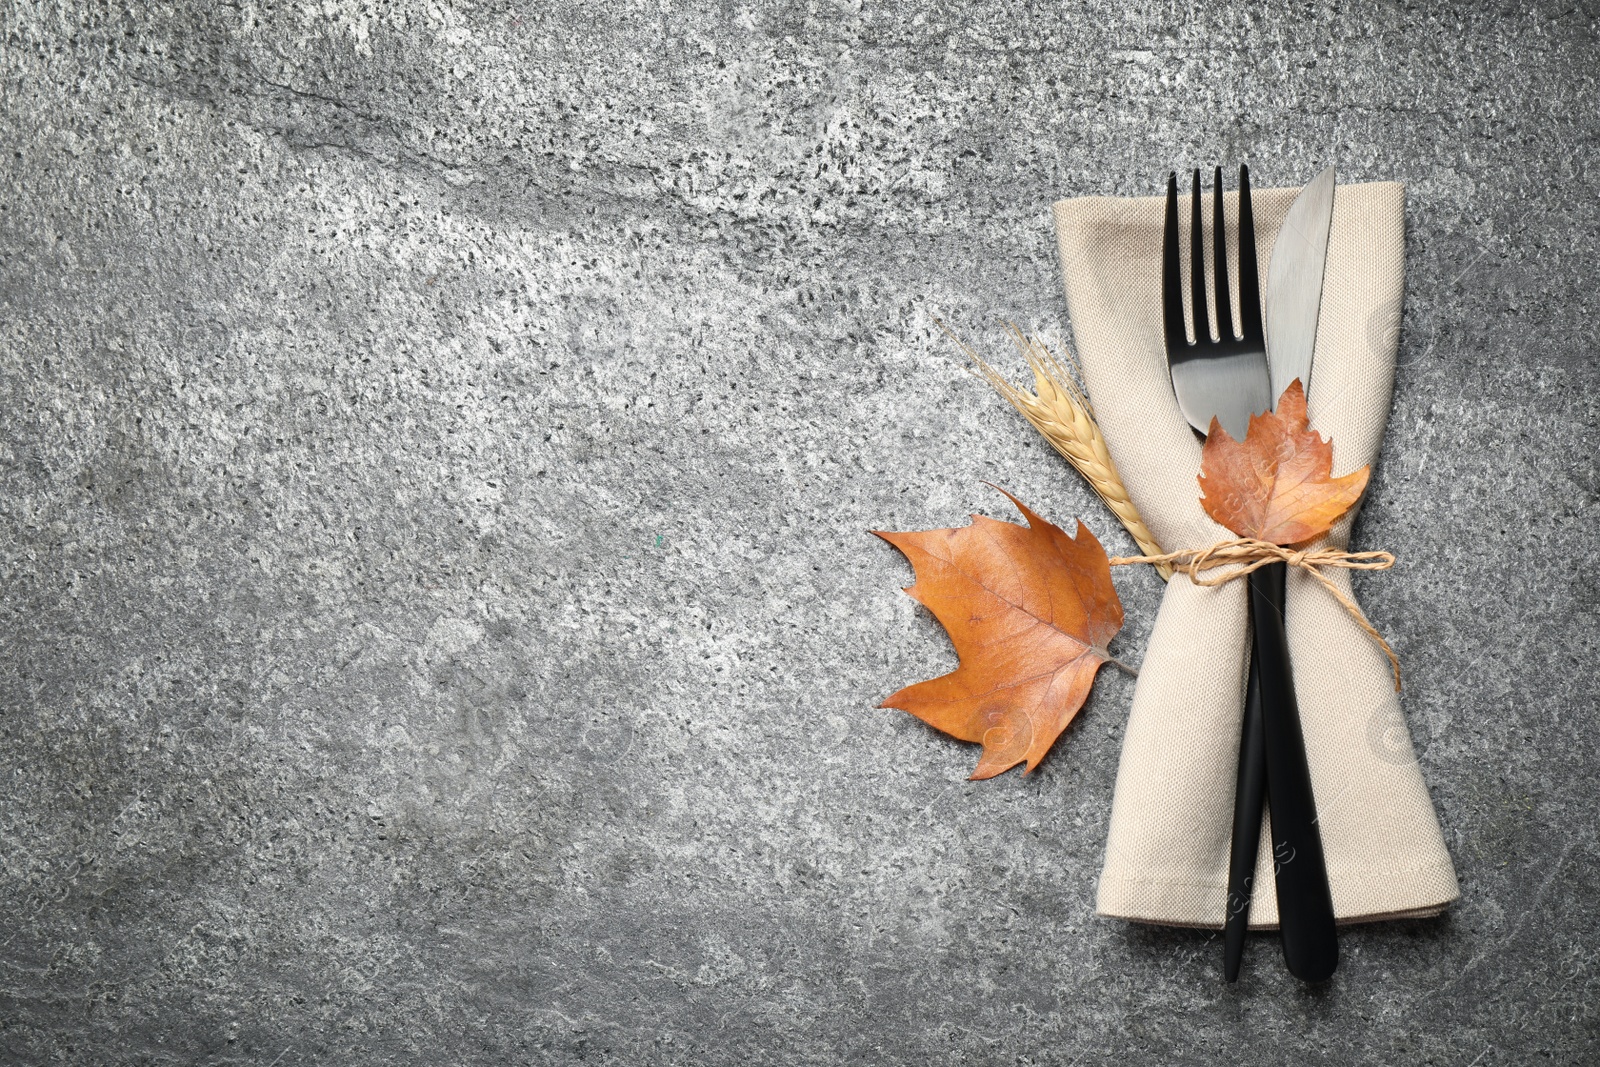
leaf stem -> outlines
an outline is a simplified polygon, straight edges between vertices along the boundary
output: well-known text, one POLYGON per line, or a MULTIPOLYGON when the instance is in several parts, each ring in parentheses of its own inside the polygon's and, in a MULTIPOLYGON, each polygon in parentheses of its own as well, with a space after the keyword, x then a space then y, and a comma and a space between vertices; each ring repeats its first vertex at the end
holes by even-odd
POLYGON ((1131 677, 1138 678, 1139 672, 1137 669, 1125 663, 1113 656, 1108 656, 1106 661, 1119 668, 1131 677))

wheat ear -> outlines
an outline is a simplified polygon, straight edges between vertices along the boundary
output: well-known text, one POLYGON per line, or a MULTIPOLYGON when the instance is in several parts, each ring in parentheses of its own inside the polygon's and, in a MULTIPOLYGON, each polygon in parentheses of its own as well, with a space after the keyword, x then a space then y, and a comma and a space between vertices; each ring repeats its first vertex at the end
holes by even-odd
MULTIPOLYGON (((1006 327, 1034 375, 1036 394, 1014 385, 939 320, 934 320, 974 363, 979 373, 1043 435, 1050 445, 1075 468, 1118 519, 1145 555, 1163 555, 1158 542, 1132 501, 1116 469, 1086 393, 1078 380, 1076 362, 1069 351, 1063 348, 1072 364, 1071 371, 1036 337, 1028 337, 1011 322, 1006 327)), ((1171 565, 1163 563, 1155 566, 1164 581, 1172 575, 1171 565)))

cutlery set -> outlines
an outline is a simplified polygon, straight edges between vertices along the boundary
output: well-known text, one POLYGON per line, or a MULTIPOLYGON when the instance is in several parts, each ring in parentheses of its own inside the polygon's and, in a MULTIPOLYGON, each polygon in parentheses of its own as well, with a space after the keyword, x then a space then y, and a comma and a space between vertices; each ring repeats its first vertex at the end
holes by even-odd
MULTIPOLYGON (((1244 438, 1250 416, 1270 410, 1293 379, 1309 388, 1335 187, 1334 168, 1328 167, 1303 189, 1287 214, 1269 262, 1264 318, 1248 169, 1240 166, 1237 210, 1239 323, 1233 323, 1222 168, 1215 168, 1211 227, 1216 329, 1213 337, 1208 307, 1201 174, 1194 170, 1191 192, 1188 317, 1185 308, 1177 173, 1169 175, 1162 262, 1162 310, 1166 351, 1173 390, 1187 421, 1204 436, 1214 419, 1235 439, 1244 438), (1192 319, 1194 340, 1190 342, 1187 321, 1192 319)), ((1242 961, 1264 805, 1269 814, 1282 950, 1291 975, 1308 982, 1325 980, 1336 970, 1338 956, 1333 909, 1296 697, 1284 619, 1287 564, 1278 561, 1248 575, 1252 638, 1235 799, 1224 938, 1226 979, 1236 981, 1242 961)))

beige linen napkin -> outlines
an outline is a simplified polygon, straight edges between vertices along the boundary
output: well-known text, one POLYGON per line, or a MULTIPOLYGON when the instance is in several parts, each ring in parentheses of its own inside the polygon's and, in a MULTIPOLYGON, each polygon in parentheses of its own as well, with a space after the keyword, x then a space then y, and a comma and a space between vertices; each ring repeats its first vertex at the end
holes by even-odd
MULTIPOLYGON (((1141 667, 1122 750, 1096 910, 1102 915, 1169 925, 1222 927, 1248 637, 1245 582, 1206 590, 1177 575, 1169 583, 1141 667)), ((1387 658, 1326 590, 1291 568, 1287 600, 1287 624, 1303 726, 1336 915, 1342 922, 1436 914, 1459 895, 1455 874, 1402 718, 1387 658)), ((1161 312, 1161 262, 1164 197, 1136 199, 1086 198, 1058 202, 1054 214, 1073 334, 1098 419, 1132 498, 1166 550, 1197 548, 1234 537, 1201 510, 1196 480, 1202 446, 1173 397, 1164 351, 1161 312)), ((1390 401, 1403 280, 1404 190, 1394 182, 1337 187, 1309 400, 1311 425, 1334 441, 1334 474, 1345 474, 1377 458, 1390 401)), ((1262 280, 1275 239, 1298 189, 1255 191, 1253 198, 1262 280)), ((1277 925, 1269 832, 1263 831, 1250 921, 1256 929, 1277 925)), ((1353 511, 1328 536, 1335 547, 1347 545, 1353 511)), ((1236 248, 1237 195, 1226 200, 1231 242, 1236 248)), ((1329 576, 1348 593, 1349 572, 1334 570, 1329 576)), ((1187 197, 1181 215, 1187 243, 1187 197)))

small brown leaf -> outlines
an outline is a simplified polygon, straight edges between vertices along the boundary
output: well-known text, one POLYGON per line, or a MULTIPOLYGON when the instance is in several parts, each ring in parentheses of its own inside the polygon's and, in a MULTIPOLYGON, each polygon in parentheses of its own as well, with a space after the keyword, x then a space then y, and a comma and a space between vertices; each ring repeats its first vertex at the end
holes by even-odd
POLYGON ((1111 657, 1106 646, 1123 624, 1123 612, 1102 546, 1080 521, 1075 538, 1040 517, 1007 493, 1029 523, 1027 527, 975 515, 969 527, 900 533, 873 531, 903 552, 916 571, 916 583, 905 591, 930 609, 948 632, 961 663, 953 673, 905 687, 879 705, 902 709, 962 741, 981 742, 984 748, 972 779, 989 778, 1025 761, 1031 773, 1084 703, 1100 665, 1111 657))
POLYGON ((1300 544, 1326 531, 1362 496, 1369 477, 1369 467, 1338 478, 1332 478, 1332 443, 1309 429, 1305 393, 1298 378, 1285 391, 1275 412, 1251 416, 1244 441, 1234 440, 1214 418, 1204 446, 1199 480, 1202 506, 1213 519, 1239 536, 1283 545, 1300 544))

